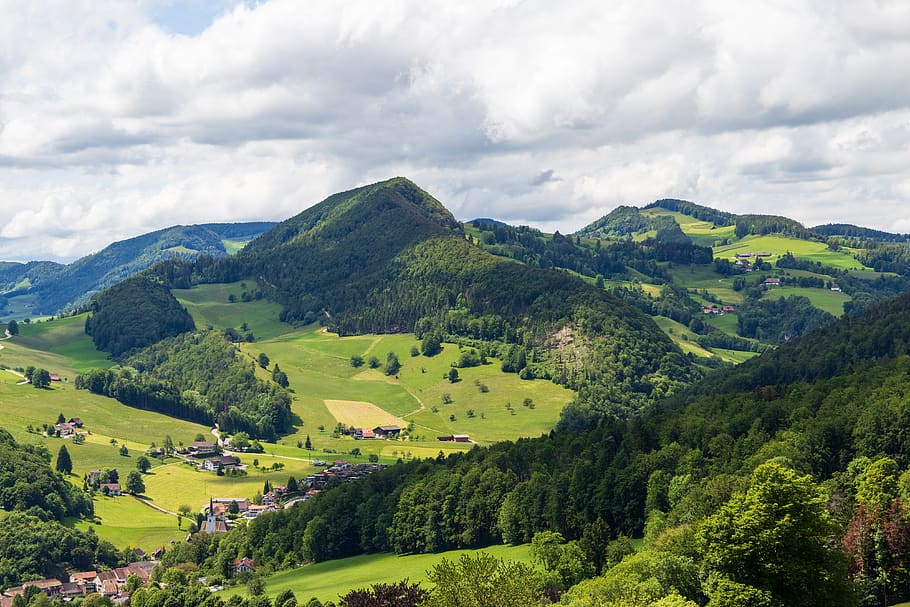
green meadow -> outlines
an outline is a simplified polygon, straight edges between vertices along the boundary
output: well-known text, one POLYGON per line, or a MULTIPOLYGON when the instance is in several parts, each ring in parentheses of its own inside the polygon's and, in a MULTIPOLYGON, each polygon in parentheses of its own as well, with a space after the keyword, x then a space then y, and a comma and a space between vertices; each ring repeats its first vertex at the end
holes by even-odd
POLYGON ((725 239, 735 239, 735 226, 716 226, 711 222, 703 221, 684 214, 660 208, 643 211, 641 215, 652 216, 670 216, 679 224, 682 231, 691 238, 694 243, 700 246, 713 247, 725 239))
POLYGON ((805 259, 838 269, 855 270, 860 270, 865 267, 847 252, 830 250, 825 243, 796 239, 778 235, 750 235, 728 245, 714 247, 714 255, 718 258, 733 258, 736 253, 749 252, 769 252, 773 256, 764 259, 772 263, 788 252, 799 258, 805 259))
POLYGON ((769 289, 767 294, 763 297, 767 299, 777 299, 797 295, 807 297, 814 307, 821 309, 835 316, 842 316, 844 313, 844 304, 852 299, 849 295, 841 292, 837 292, 822 288, 802 288, 796 287, 785 286, 769 289))
POLYGON ((109 541, 117 547, 122 548, 126 546, 143 548, 147 552, 170 543, 184 540, 188 529, 188 523, 183 521, 178 525, 178 517, 160 512, 127 495, 112 497, 100 495, 94 499, 95 515, 94 521, 79 520, 70 522, 78 529, 85 530, 91 527, 100 538, 109 541))
MULTIPOLYGON (((438 563, 445 559, 456 561, 464 554, 474 554, 479 551, 467 550, 459 550, 440 553, 399 556, 392 554, 371 554, 308 565, 273 575, 264 579, 266 594, 272 597, 286 590, 291 590, 302 604, 314 596, 321 601, 337 601, 340 596, 351 590, 368 587, 377 583, 390 583, 405 579, 411 582, 425 582, 429 571, 438 563)), ((531 564, 530 545, 516 546, 494 546, 481 550, 498 558, 531 564)), ((247 596, 247 587, 239 586, 226 589, 218 593, 223 599, 235 594, 247 596)))
POLYGON ((220 329, 229 328, 239 329, 245 323, 256 339, 271 338, 291 330, 291 326, 277 320, 282 306, 264 300, 245 302, 241 300, 244 291, 252 292, 259 287, 253 280, 224 284, 202 285, 187 289, 174 289, 173 293, 180 303, 187 308, 199 328, 210 326, 220 329), (235 301, 229 301, 232 295, 235 301))

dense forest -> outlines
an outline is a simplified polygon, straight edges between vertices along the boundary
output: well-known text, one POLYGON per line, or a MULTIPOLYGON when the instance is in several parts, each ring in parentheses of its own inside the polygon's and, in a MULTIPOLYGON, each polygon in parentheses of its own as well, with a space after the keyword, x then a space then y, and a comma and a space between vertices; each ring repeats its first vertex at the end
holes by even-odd
POLYGON ((828 237, 838 236, 850 239, 865 240, 885 242, 906 242, 910 239, 910 235, 897 234, 849 224, 825 224, 810 228, 812 232, 828 237))
POLYGON ((92 315, 86 320, 85 331, 91 337, 97 349, 116 356, 154 344, 162 339, 195 329, 192 317, 177 301, 163 283, 144 276, 136 276, 119 283, 100 294, 89 305, 92 315))
POLYGON ((740 238, 749 235, 781 234, 807 240, 819 237, 812 232, 794 220, 785 217, 768 215, 740 215, 736 217, 735 230, 736 236, 740 238))
POLYGON ((159 412, 208 425, 216 424, 225 432, 246 432, 252 437, 275 441, 278 435, 290 432, 293 421, 290 406, 290 396, 284 387, 258 379, 255 375, 253 361, 242 357, 221 332, 205 331, 186 333, 163 340, 124 359, 120 371, 96 370, 87 372, 76 377, 76 387, 115 398, 126 405, 159 412))

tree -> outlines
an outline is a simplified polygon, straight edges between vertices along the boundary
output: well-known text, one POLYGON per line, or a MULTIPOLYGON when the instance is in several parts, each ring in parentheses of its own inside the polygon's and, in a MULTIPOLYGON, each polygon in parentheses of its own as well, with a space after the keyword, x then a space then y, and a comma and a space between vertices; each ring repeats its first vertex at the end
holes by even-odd
POLYGON ((747 491, 736 494, 714 514, 703 521, 697 535, 707 566, 732 581, 769 592, 782 604, 795 607, 814 605, 851 605, 854 597, 847 586, 846 560, 842 552, 828 548, 828 538, 834 531, 821 492, 809 476, 803 476, 775 461, 758 466, 753 473, 747 491))
POLYGON ((11 336, 18 335, 19 331, 18 323, 14 320, 10 320, 7 326, 7 330, 11 336))
POLYGON ((49 388, 51 381, 50 373, 46 369, 38 368, 32 373, 31 380, 33 387, 38 388, 49 388))
POLYGON ((145 474, 150 470, 151 466, 151 462, 147 457, 143 455, 138 458, 136 462, 136 467, 139 472, 145 474))
POLYGON ((459 381, 459 375, 458 370, 454 367, 449 369, 447 374, 447 378, 450 383, 455 383, 459 381))
POLYGON ((297 492, 299 489, 298 484, 294 476, 290 476, 287 483, 287 488, 288 492, 297 492))
POLYGON ((124 444, 119 448, 119 453, 120 455, 125 457, 129 456, 129 452, 128 447, 124 444))
POLYGON ((266 369, 270 362, 270 360, 267 354, 262 351, 258 356, 258 363, 261 368, 266 369))
POLYGON ((352 367, 357 368, 363 365, 364 363, 363 357, 358 355, 352 355, 350 359, 350 363, 352 367))
POLYGON ((421 349, 424 356, 429 357, 435 356, 437 354, 442 350, 439 336, 433 333, 430 333, 424 337, 421 345, 421 349))
POLYGON ((142 494, 145 490, 145 486, 141 474, 136 470, 132 470, 128 475, 126 485, 125 487, 127 492, 131 494, 142 494))
POLYGON ((277 384, 283 388, 287 388, 289 385, 289 381, 287 375, 284 371, 280 370, 279 366, 277 362, 273 369, 272 376, 273 381, 277 384))
MULTIPOLYGON (((171 454, 174 450, 174 444, 172 439, 170 435, 166 435, 163 442, 162 446, 166 454, 171 454)), ((200 435, 197 435, 196 440, 201 442, 204 438, 200 435)))
POLYGON ((369 368, 374 369, 378 368, 380 366, 380 362, 378 358, 375 356, 371 356, 368 361, 368 364, 369 368))
POLYGON ((396 375, 399 371, 401 367, 400 361, 397 356, 394 352, 389 352, 387 355, 386 365, 385 366, 385 375, 396 375))
POLYGON ((429 572, 428 577, 435 587, 430 591, 430 596, 424 604, 429 607, 525 607, 542 603, 542 586, 540 578, 533 568, 524 563, 501 560, 487 553, 480 552, 473 556, 468 554, 462 555, 457 563, 444 558, 429 572))
POLYGON ((304 448, 308 450, 312 450, 312 443, 309 435, 307 435, 306 438, 304 445, 304 448))
POLYGON ((67 475, 72 473, 72 461, 65 445, 62 444, 58 452, 55 469, 59 472, 67 475))
POLYGON ((56 423, 58 424, 62 424, 66 422, 66 417, 62 414, 64 413, 60 412, 57 419, 56 423))
POLYGON ((373 585, 368 589, 359 589, 350 591, 340 598, 340 607, 415 607, 422 604, 430 594, 418 584, 409 584, 407 579, 395 583, 389 584, 378 583, 373 585))

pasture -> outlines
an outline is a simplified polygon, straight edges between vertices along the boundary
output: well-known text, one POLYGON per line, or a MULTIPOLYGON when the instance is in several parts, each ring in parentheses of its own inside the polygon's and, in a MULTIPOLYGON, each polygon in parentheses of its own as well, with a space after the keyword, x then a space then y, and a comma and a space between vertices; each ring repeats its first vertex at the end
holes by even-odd
MULTIPOLYGON (((337 601, 340 596, 351 590, 368 587, 377 583, 390 583, 405 579, 411 582, 426 582, 428 572, 438 563, 445 559, 456 561, 464 554, 476 554, 476 550, 459 550, 439 553, 401 556, 386 553, 365 555, 307 565, 264 578, 267 596, 272 597, 286 590, 292 590, 302 605, 313 596, 322 601, 337 601)), ((510 546, 500 546, 485 547, 482 551, 501 559, 531 563, 530 545, 510 546)), ((235 594, 247 596, 247 587, 240 586, 226 589, 218 593, 224 599, 235 594)))
POLYGON ((732 259, 736 253, 749 252, 770 252, 772 256, 764 259, 772 263, 778 258, 789 252, 798 258, 805 259, 838 269, 855 270, 860 270, 865 267, 848 253, 829 249, 825 243, 803 240, 777 235, 750 235, 728 245, 714 247, 714 257, 732 259))
POLYGON ((112 497, 100 495, 94 499, 95 513, 95 521, 82 520, 68 521, 71 525, 81 530, 93 529, 99 538, 109 541, 116 547, 139 547, 148 552, 156 548, 167 545, 172 541, 182 541, 187 534, 188 523, 184 520, 178 528, 178 517, 162 513, 127 495, 112 497))
POLYGON ((735 226, 715 226, 714 222, 703 221, 684 214, 660 208, 653 208, 641 213, 646 216, 670 216, 679 224, 683 233, 690 237, 694 243, 700 246, 713 247, 725 239, 735 239, 735 226))

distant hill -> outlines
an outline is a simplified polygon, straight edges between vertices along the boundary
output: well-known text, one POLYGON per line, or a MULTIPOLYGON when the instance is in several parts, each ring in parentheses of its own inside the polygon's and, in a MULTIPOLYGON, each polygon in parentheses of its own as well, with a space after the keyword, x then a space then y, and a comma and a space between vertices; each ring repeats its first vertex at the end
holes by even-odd
POLYGON ((653 240, 663 243, 692 244, 691 239, 683 233, 678 223, 669 217, 656 217, 643 215, 638 208, 629 206, 620 206, 601 218, 576 232, 576 236, 598 239, 608 239, 627 238, 654 231, 653 240))
POLYGON ((476 227, 505 227, 509 225, 504 222, 497 220, 489 218, 475 218, 475 219, 465 222, 476 227))
POLYGON ((44 261, 21 263, 0 263, 0 294, 8 298, 25 295, 32 296, 32 314, 52 314, 81 307, 96 293, 164 259, 175 257, 191 259, 204 255, 217 258, 228 256, 225 241, 246 241, 275 226, 274 222, 225 223, 183 226, 174 226, 111 244, 100 251, 67 265, 44 261))
POLYGON ((847 238, 855 238, 863 240, 870 240, 884 242, 906 242, 910 239, 910 235, 891 233, 874 229, 858 226, 851 224, 825 224, 810 228, 814 232, 826 236, 839 236, 847 238))
POLYGON ((736 215, 687 201, 675 199, 659 199, 643 207, 642 210, 646 210, 663 209, 679 213, 704 221, 708 221, 713 223, 718 226, 725 226, 734 225, 736 220, 736 215))

